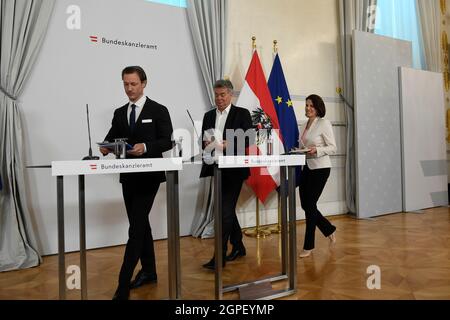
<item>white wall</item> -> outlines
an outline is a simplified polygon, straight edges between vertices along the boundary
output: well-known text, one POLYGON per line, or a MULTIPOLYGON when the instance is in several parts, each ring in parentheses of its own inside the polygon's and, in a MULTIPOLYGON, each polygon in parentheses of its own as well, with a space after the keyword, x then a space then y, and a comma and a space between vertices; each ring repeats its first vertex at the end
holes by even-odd
MULTIPOLYGON (((43 48, 21 101, 25 131, 26 165, 43 165, 58 160, 78 160, 88 154, 88 143, 85 104, 89 103, 94 154, 99 154, 94 142, 102 141, 110 126, 114 110, 129 101, 124 92, 120 73, 126 65, 141 65, 147 72, 149 79, 145 94, 168 107, 174 128, 192 128, 185 110, 189 107, 194 118, 201 120, 207 107, 190 37, 186 16, 184 9, 152 3, 141 0, 57 0, 56 5, 43 48), (158 50, 106 45, 101 42, 101 37, 158 45, 158 50), (69 16, 66 12, 69 5, 78 5, 81 10, 81 30, 69 30, 65 24, 69 16), (89 40, 92 35, 99 36, 99 42, 94 43, 89 40)), ((116 245, 126 243, 128 224, 117 175, 86 178, 87 248, 116 245)), ((28 169, 27 173, 29 201, 42 252, 48 254, 56 252, 57 247, 56 220, 56 180, 50 176, 50 169, 28 169)), ((184 209, 181 217, 181 235, 190 234, 190 226, 194 213, 199 169, 198 165, 180 174, 180 207, 184 209)), ((67 178, 65 183, 66 223, 66 250, 78 249, 78 219, 77 178, 67 178)), ((167 237, 165 184, 162 184, 150 216, 155 239, 167 237)))
MULTIPOLYGON (((304 110, 304 100, 307 95, 314 93, 321 95, 325 100, 327 108, 327 118, 334 123, 341 124, 345 122, 344 107, 336 93, 336 87, 340 86, 341 80, 339 57, 339 29, 337 1, 323 0, 312 1, 308 0, 230 0, 230 10, 228 28, 228 43, 226 71, 238 91, 241 88, 250 62, 252 50, 252 36, 257 37, 257 48, 267 78, 272 67, 273 47, 273 40, 277 40, 281 60, 298 121, 305 121, 304 110)), ((329 215, 346 213, 345 196, 345 158, 341 156, 332 158, 333 168, 328 183, 319 202, 319 207, 324 215, 329 215)), ((239 218, 243 226, 251 226, 255 224, 255 199, 251 190, 245 185, 239 201, 239 218)), ((262 223, 273 223, 277 221, 277 199, 275 191, 264 206, 260 206, 262 223)), ((345 126, 335 126, 334 130, 338 145, 338 154, 345 154, 345 126)), ((297 193, 298 218, 304 218, 297 193)))

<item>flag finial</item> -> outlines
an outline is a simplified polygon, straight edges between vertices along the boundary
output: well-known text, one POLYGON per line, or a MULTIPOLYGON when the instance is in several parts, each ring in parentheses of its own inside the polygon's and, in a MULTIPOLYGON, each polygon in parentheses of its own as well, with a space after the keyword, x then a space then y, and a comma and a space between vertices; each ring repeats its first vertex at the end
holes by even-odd
POLYGON ((256 47, 256 38, 254 35, 252 38, 252 47, 255 51, 256 47))
POLYGON ((273 42, 273 48, 275 55, 278 51, 278 47, 277 46, 278 42, 279 41, 275 40, 273 42))

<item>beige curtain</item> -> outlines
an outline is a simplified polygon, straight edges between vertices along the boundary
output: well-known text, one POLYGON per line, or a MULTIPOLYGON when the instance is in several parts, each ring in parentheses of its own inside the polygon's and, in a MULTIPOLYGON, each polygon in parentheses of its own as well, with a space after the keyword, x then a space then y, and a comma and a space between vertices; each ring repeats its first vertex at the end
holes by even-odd
MULTIPOLYGON (((205 110, 205 112, 211 108, 214 104, 214 96, 213 85, 215 81, 224 77, 226 38, 226 27, 228 7, 228 0, 187 0, 187 12, 190 29, 199 66, 202 72, 204 83, 204 87, 208 97, 210 104, 205 110)), ((213 201, 213 179, 209 177, 200 179, 199 191, 197 199, 196 212, 191 227, 191 233, 194 237, 209 238, 214 236, 213 201)))
POLYGON ((422 46, 427 70, 435 72, 442 72, 442 56, 440 44, 441 44, 440 37, 440 25, 441 21, 440 4, 439 0, 416 0, 417 4, 417 8, 422 38, 422 46))
POLYGON ((0 5, 0 123, 0 166, 3 188, 0 194, 0 271, 4 271, 32 267, 38 265, 40 261, 40 257, 37 251, 36 238, 31 222, 29 211, 26 204, 26 193, 24 177, 23 136, 19 99, 25 84, 30 75, 44 39, 53 8, 55 0, 1 0, 0 5))
POLYGON ((356 213, 356 183, 354 139, 354 116, 353 103, 354 99, 353 94, 353 66, 352 43, 352 34, 353 30, 357 30, 369 32, 374 32, 376 16, 376 0, 339 0, 339 11, 341 50, 341 54, 343 81, 343 85, 341 96, 345 103, 345 112, 347 125, 346 168, 345 180, 346 182, 346 204, 350 213, 356 213))

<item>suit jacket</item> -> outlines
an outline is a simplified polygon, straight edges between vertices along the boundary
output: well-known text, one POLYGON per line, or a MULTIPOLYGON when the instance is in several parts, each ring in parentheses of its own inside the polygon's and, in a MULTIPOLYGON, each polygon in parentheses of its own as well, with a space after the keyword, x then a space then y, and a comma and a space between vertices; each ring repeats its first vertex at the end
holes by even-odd
MULTIPOLYGON (((253 129, 251 116, 249 110, 232 105, 231 106, 225 125, 223 135, 223 140, 227 140, 226 131, 230 129, 236 130, 241 129, 245 132, 250 129, 253 129)), ((216 115, 216 109, 213 109, 204 114, 202 126, 202 138, 207 130, 215 129, 216 115)), ((244 180, 248 178, 250 174, 250 170, 247 168, 238 168, 236 169, 225 169, 224 172, 229 177, 237 179, 242 179, 244 180)), ((224 155, 245 155, 245 151, 241 150, 238 150, 239 143, 235 137, 234 142, 234 146, 233 150, 228 149, 224 151, 224 155)), ((203 163, 200 177, 214 176, 214 166, 203 163)), ((250 137, 245 140, 245 147, 248 148, 248 146, 254 143, 254 138, 250 137)), ((202 149, 204 148, 204 144, 202 142, 202 149)))
MULTIPOLYGON (((335 154, 337 150, 335 139, 333 132, 331 121, 321 118, 316 118, 313 122, 304 139, 303 143, 305 147, 316 146, 317 151, 317 155, 313 156, 307 156, 306 161, 310 170, 325 168, 331 168, 331 161, 329 155, 335 154)), ((307 122, 300 127, 300 140, 307 125, 307 122)), ((299 141, 301 147, 303 142, 299 141)))
MULTIPOLYGON (((129 103, 115 110, 111 128, 104 140, 112 142, 118 138, 128 138, 127 142, 132 145, 139 143, 145 143, 147 152, 138 157, 127 155, 128 158, 162 158, 162 153, 172 149, 172 137, 173 129, 169 112, 166 107, 148 98, 147 98, 139 116, 133 133, 131 132, 127 115, 129 103)), ((127 182, 144 184, 150 182, 160 183, 165 181, 165 172, 146 172, 144 173, 135 173, 121 174, 120 179, 121 183, 127 182)))

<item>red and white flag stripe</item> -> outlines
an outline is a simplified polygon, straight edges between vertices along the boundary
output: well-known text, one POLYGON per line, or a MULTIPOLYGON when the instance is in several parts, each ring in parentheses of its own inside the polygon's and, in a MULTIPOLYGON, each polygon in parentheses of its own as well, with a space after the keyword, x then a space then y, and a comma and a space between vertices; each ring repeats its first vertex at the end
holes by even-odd
MULTIPOLYGON (((246 76, 245 81, 236 105, 242 107, 246 108, 251 112, 258 108, 262 108, 266 114, 270 117, 273 128, 272 134, 273 146, 273 155, 284 153, 284 149, 281 136, 280 135, 278 118, 261 64, 256 50, 255 50, 246 76)), ((280 184, 279 167, 267 167, 265 168, 251 168, 251 176, 246 182, 254 191, 256 195, 262 202, 266 201, 269 194, 280 184)), ((262 144, 250 147, 250 154, 267 155, 267 143, 262 144)))

